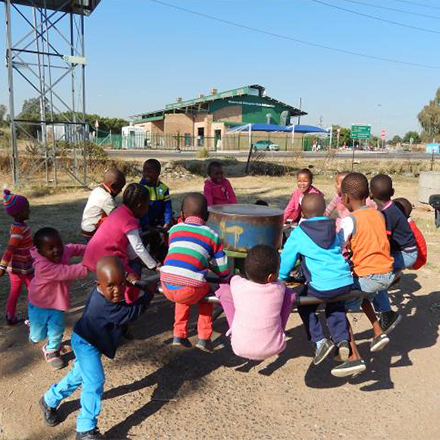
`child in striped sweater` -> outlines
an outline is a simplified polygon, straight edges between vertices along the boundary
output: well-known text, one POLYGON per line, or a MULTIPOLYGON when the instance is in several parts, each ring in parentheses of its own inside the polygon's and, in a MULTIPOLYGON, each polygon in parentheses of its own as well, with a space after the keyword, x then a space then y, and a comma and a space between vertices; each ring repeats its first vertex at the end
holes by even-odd
POLYGON ((29 285, 33 275, 33 261, 30 252, 32 245, 32 233, 25 221, 29 219, 30 211, 29 201, 24 196, 12 194, 9 190, 3 189, 3 199, 6 213, 14 219, 10 229, 10 237, 8 245, 1 260, 0 267, 0 277, 2 277, 7 270, 10 280, 11 288, 6 307, 6 321, 8 325, 14 325, 24 321, 21 319, 17 319, 15 312, 18 298, 22 290, 24 284, 29 291, 29 285))
MULTIPOLYGON (((208 218, 207 199, 200 193, 191 193, 185 197, 182 206, 182 215, 183 222, 171 228, 169 238, 169 251, 161 270, 160 278, 164 294, 168 299, 176 303, 175 308, 174 334, 173 345, 188 348, 192 346, 188 338, 188 325, 190 306, 197 303, 210 291, 210 286, 205 278, 209 268, 213 270, 220 278, 226 278, 230 275, 227 258, 220 238, 213 230, 205 225, 208 218)), ((196 347, 204 351, 212 352, 212 313, 213 305, 202 301, 199 305, 198 332, 198 341, 196 347)))

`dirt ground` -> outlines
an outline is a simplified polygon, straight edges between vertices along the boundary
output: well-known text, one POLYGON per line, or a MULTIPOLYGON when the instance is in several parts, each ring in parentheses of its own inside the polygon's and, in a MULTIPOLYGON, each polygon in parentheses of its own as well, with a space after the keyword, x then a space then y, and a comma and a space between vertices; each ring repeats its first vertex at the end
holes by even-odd
MULTIPOLYGON (((280 356, 261 363, 250 363, 234 355, 224 334, 227 328, 223 317, 214 323, 216 350, 212 355, 197 351, 173 352, 170 346, 172 334, 172 305, 159 296, 134 326, 135 340, 123 343, 114 362, 104 358, 106 377, 105 392, 99 426, 108 439, 193 440, 203 438, 207 440, 266 439, 290 440, 391 439, 439 439, 438 404, 440 397, 440 353, 438 339, 440 319, 440 294, 438 274, 440 256, 438 234, 433 222, 434 214, 418 204, 413 216, 425 234, 430 253, 428 266, 417 272, 407 272, 398 286, 391 293, 393 304, 405 318, 392 334, 391 343, 382 351, 373 356, 369 352, 370 329, 365 317, 359 314, 350 315, 361 353, 367 364, 367 372, 353 379, 339 379, 331 376, 330 371, 335 362, 330 358, 318 367, 311 365, 312 351, 296 313, 289 320, 287 349, 280 356)), ((91 279, 74 283, 72 290, 72 309, 68 314, 68 326, 65 337, 69 367, 60 371, 51 371, 42 358, 41 345, 29 345, 26 327, 7 328, 2 320, 0 326, 0 440, 74 440, 75 420, 79 406, 79 391, 61 405, 60 412, 64 421, 53 429, 43 424, 37 401, 50 385, 63 377, 71 366, 73 357, 68 344, 72 326, 78 318, 92 283, 91 279)), ((79 241, 79 223, 88 193, 82 190, 71 190, 65 193, 30 198, 32 210, 30 225, 34 232, 41 226, 52 225, 60 230, 66 243, 79 241)), ((285 207, 295 183, 293 178, 239 177, 231 179, 241 202, 252 202, 259 198, 266 199, 271 205, 285 207)), ((184 193, 202 188, 203 178, 195 177, 168 181, 177 208, 184 193)), ((399 178, 395 180, 396 194, 416 202, 417 178, 399 178)), ((334 192, 331 178, 317 178, 316 185, 330 198, 334 192)), ((9 219, 0 211, 0 245, 6 244, 9 219)), ((0 278, 0 307, 3 311, 9 288, 8 278, 0 278)), ((19 314, 25 315, 25 294, 19 299, 19 314)))

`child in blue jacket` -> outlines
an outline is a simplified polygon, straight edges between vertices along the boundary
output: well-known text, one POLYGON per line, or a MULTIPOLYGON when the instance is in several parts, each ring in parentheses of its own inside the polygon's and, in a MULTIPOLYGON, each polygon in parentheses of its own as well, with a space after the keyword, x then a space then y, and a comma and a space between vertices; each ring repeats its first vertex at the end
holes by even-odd
POLYGON ((97 264, 96 273, 97 277, 96 286, 93 290, 85 307, 84 312, 79 321, 75 324, 71 338, 72 347, 76 357, 73 369, 58 383, 51 386, 39 402, 45 422, 50 426, 55 426, 60 422, 57 412, 57 408, 63 399, 71 395, 77 388, 82 387, 80 402, 81 407, 77 420, 77 427, 76 440, 94 440, 103 438, 97 427, 97 418, 100 412, 105 379, 101 358, 102 354, 113 360, 118 347, 123 325, 135 320, 145 311, 151 301, 153 294, 149 293, 139 298, 135 303, 127 304, 124 300, 124 295, 126 284, 125 272, 121 260, 117 257, 104 257, 97 264))
POLYGON ((147 188, 150 194, 149 211, 140 221, 142 227, 162 227, 167 230, 172 226, 173 218, 172 204, 168 187, 160 180, 161 166, 160 162, 156 159, 149 159, 143 163, 143 176, 139 183, 147 188))
MULTIPOLYGON (((326 300, 349 293, 352 288, 353 280, 349 266, 342 255, 339 239, 336 233, 336 227, 335 220, 324 216, 325 208, 325 200, 321 194, 306 194, 302 200, 301 208, 304 219, 292 232, 286 243, 281 256, 280 279, 286 280, 299 259, 307 282, 305 288, 308 295, 326 300)), ((333 341, 326 339, 316 312, 318 305, 298 306, 298 311, 303 321, 309 340, 315 343, 316 348, 314 360, 315 365, 321 363, 335 346, 339 351, 339 357, 344 363, 339 368, 348 363, 349 351, 349 328, 343 301, 327 302, 325 311, 328 327, 333 341)), ((351 374, 348 367, 347 375, 351 374)))

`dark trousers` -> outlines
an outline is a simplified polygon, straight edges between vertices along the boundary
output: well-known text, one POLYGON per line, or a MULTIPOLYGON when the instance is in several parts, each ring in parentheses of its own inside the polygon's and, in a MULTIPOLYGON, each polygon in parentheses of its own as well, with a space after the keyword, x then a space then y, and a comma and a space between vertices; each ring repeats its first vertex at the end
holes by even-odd
MULTIPOLYGON (((345 304, 343 301, 326 303, 325 312, 327 324, 332 340, 336 344, 344 340, 349 340, 348 322, 346 317, 345 304)), ((314 342, 321 340, 325 337, 323 331, 319 318, 316 312, 319 305, 311 305, 307 306, 298 306, 298 312, 304 324, 308 339, 314 342)), ((326 291, 318 291, 310 286, 306 286, 305 295, 315 297, 326 300, 339 296, 348 294, 352 289, 351 285, 337 289, 326 291)))

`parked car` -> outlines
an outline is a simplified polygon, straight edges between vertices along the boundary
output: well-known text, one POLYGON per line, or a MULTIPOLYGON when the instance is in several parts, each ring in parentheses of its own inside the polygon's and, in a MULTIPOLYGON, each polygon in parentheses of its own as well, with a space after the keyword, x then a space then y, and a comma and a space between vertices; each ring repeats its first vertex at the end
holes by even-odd
POLYGON ((275 144, 268 140, 261 140, 252 144, 252 149, 255 151, 279 151, 279 145, 275 144))

